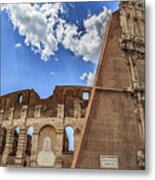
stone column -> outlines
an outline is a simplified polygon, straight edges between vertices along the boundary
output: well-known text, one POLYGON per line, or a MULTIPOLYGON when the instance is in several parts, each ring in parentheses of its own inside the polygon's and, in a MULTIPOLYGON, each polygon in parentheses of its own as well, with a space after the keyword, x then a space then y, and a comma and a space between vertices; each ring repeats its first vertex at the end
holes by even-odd
POLYGON ((57 136, 56 134, 56 161, 54 167, 58 168, 62 168, 62 164, 63 160, 62 156, 63 144, 63 135, 64 129, 62 128, 63 129, 58 129, 56 132, 57 136))
POLYGON ((62 104, 58 104, 58 108, 57 117, 58 118, 63 120, 64 116, 64 105, 62 104))
POLYGON ((2 119, 4 111, 5 110, 0 110, 0 121, 2 124, 2 119))
POLYGON ((10 119, 13 123, 13 120, 14 108, 10 108, 9 111, 9 121, 10 119))
POLYGON ((126 14, 125 10, 122 8, 120 12, 120 21, 124 35, 125 33, 129 34, 129 30, 127 21, 126 14))
MULTIPOLYGON (((3 143, 2 145, 5 134, 5 128, 0 127, 0 153, 2 152, 3 146, 2 147, 3 143)), ((0 155, 1 157, 1 154, 0 155)))
POLYGON ((4 131, 2 127, 2 118, 4 110, 0 110, 0 153, 1 151, 3 138, 4 132, 3 134, 4 131))
POLYGON ((14 133, 13 129, 10 127, 9 126, 6 130, 6 142, 4 151, 2 157, 2 165, 5 166, 7 165, 9 155, 12 150, 13 144, 14 136, 13 132, 14 133))
POLYGON ((144 121, 145 117, 144 113, 143 104, 141 103, 144 103, 142 99, 143 99, 141 93, 140 92, 137 94, 138 98, 138 106, 139 110, 140 124, 140 129, 139 127, 140 131, 141 143, 141 148, 144 149, 145 149, 144 145, 145 147, 145 127, 144 123, 145 119, 144 121))
POLYGON ((81 107, 79 103, 75 103, 77 104, 74 104, 74 116, 76 119, 80 119, 81 117, 81 107))
POLYGON ((41 105, 38 105, 36 106, 35 107, 34 117, 36 118, 39 118, 41 115, 41 108, 42 106, 41 105))
POLYGON ((37 165, 37 160, 38 148, 38 144, 39 136, 38 131, 35 127, 34 130, 32 138, 32 148, 31 152, 30 163, 31 167, 36 167, 37 165))
POLYGON ((26 105, 22 106, 21 113, 21 119, 24 120, 25 120, 26 116, 27 118, 28 107, 29 106, 26 105))
POLYGON ((15 163, 17 167, 23 166, 24 164, 25 154, 27 139, 27 131, 25 127, 24 127, 20 128, 20 129, 18 141, 18 144, 16 156, 15 163))
POLYGON ((133 59, 129 58, 128 61, 129 59, 130 72, 131 76, 130 74, 131 86, 133 93, 139 89, 139 82, 137 78, 136 77, 135 69, 133 61, 133 59))

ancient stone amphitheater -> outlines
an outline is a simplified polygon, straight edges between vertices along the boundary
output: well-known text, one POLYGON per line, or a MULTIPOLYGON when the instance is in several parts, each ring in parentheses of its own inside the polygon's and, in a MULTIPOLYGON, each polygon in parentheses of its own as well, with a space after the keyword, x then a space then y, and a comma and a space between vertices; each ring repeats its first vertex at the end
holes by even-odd
POLYGON ((102 49, 94 84, 92 88, 88 87, 68 86, 56 86, 53 95, 46 99, 41 99, 34 90, 24 90, 5 95, 0 97, 0 166, 32 167, 78 168, 127 169, 145 169, 145 130, 144 126, 145 86, 144 68, 145 62, 144 22, 145 20, 144 1, 131 1, 129 2, 121 2, 118 11, 113 13, 107 25, 103 48, 102 49), (69 144, 69 140, 65 130, 68 127, 72 127, 74 134, 74 148, 70 149, 69 144), (30 136, 29 129, 33 130, 30 136))

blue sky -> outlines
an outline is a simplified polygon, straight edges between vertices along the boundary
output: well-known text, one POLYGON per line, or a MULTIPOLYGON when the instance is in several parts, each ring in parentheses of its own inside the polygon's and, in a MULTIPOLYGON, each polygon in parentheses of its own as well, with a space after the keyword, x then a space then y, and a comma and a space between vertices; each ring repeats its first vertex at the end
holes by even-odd
POLYGON ((102 45, 105 28, 105 23, 110 16, 110 10, 115 12, 118 8, 119 2, 78 2, 74 3, 62 3, 57 6, 58 11, 55 11, 54 7, 48 4, 42 8, 43 4, 38 4, 36 5, 32 4, 19 6, 19 5, 12 6, 6 5, 1 12, 1 20, 0 24, 1 30, 1 95, 24 89, 34 89, 39 94, 41 98, 45 98, 51 95, 56 85, 90 85, 96 69, 100 51, 99 51, 102 45), (46 27, 48 27, 48 31, 45 30, 46 27), (103 9, 104 5, 107 9, 103 9), (102 28, 102 21, 104 26, 102 28), (28 12, 27 14, 23 12, 28 12))

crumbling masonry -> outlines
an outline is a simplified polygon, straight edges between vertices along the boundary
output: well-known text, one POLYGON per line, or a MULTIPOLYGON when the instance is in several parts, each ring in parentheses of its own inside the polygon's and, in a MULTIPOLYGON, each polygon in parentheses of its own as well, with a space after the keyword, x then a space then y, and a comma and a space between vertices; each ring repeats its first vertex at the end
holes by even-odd
POLYGON ((45 167, 64 167, 66 168, 71 167, 71 163, 73 154, 73 151, 70 151, 68 147, 68 142, 66 136, 65 127, 72 127, 74 130, 74 149, 77 147, 79 138, 81 131, 82 126, 88 101, 84 99, 83 94, 86 93, 90 94, 90 87, 82 87, 62 86, 58 86, 55 90, 53 95, 46 99, 40 99, 37 93, 33 90, 28 90, 20 91, 2 96, 0 99, 0 134, 0 161, 2 166, 10 166, 45 167), (42 151, 44 140, 46 137, 50 137, 52 144, 52 150, 55 156, 55 161, 53 165, 47 162, 48 163, 40 161, 45 157, 39 157, 42 158, 38 160, 38 155, 40 151, 42 151), (27 134, 29 127, 33 127, 33 133, 32 138, 27 134), (16 128, 19 128, 19 134, 16 132, 16 128), (38 162, 42 162, 39 164, 38 162))
POLYGON ((46 99, 40 99, 36 92, 32 90, 26 90, 5 95, 0 98, 0 166, 50 167, 79 168, 127 169, 145 169, 145 142, 144 113, 145 90, 144 65, 145 61, 144 22, 144 1, 132 1, 130 2, 121 2, 118 11, 113 13, 107 25, 103 48, 101 53, 94 84, 92 89, 88 87, 68 86, 60 86, 56 87, 53 95, 46 99), (69 126, 74 129, 74 152, 69 150, 68 145, 68 138, 64 129, 69 126), (30 127, 34 128, 32 138, 27 132, 30 127), (89 93, 89 99, 84 98, 84 93, 89 93), (15 131, 18 126, 19 132, 15 131))

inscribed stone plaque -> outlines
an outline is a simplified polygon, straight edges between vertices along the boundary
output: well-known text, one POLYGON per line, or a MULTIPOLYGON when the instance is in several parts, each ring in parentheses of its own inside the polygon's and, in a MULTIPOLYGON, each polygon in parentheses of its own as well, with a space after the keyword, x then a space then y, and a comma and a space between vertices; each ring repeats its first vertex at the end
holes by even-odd
POLYGON ((118 156, 112 155, 100 155, 100 168, 111 169, 119 169, 119 165, 118 156))

